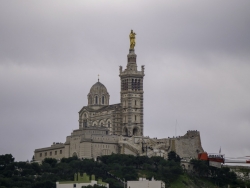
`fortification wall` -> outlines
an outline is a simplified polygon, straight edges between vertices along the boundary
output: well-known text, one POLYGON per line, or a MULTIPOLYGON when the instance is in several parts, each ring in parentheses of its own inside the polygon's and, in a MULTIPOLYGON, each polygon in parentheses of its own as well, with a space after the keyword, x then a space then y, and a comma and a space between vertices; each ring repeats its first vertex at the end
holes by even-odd
POLYGON ((199 131, 187 131, 187 133, 183 136, 178 137, 173 139, 174 138, 172 138, 171 150, 176 152, 181 158, 197 158, 199 152, 203 152, 204 151, 201 144, 200 134, 199 131))

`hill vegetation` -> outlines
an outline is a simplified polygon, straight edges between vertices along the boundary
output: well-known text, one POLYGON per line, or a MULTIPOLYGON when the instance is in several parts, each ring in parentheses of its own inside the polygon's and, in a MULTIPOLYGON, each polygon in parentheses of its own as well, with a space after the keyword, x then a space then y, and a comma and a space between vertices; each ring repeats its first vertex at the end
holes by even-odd
POLYGON ((247 185, 245 182, 240 182, 236 179, 236 175, 227 168, 217 169, 211 168, 204 162, 196 160, 192 161, 196 173, 186 173, 182 168, 180 164, 180 157, 173 152, 169 152, 169 160, 165 160, 161 157, 153 157, 149 158, 145 156, 138 156, 114 154, 100 157, 95 161, 92 159, 84 159, 82 160, 75 157, 67 158, 63 158, 59 163, 56 159, 46 158, 40 166, 38 163, 20 162, 16 162, 11 154, 0 155, 0 188, 55 188, 56 186, 55 182, 60 181, 72 181, 75 173, 79 172, 81 173, 85 172, 90 175, 93 174, 98 178, 102 178, 103 181, 109 183, 110 188, 123 188, 123 180, 136 180, 140 177, 144 177, 148 179, 154 178, 165 182, 167 187, 175 188, 182 187, 214 187, 214 184, 222 187, 228 184, 235 186, 247 185))

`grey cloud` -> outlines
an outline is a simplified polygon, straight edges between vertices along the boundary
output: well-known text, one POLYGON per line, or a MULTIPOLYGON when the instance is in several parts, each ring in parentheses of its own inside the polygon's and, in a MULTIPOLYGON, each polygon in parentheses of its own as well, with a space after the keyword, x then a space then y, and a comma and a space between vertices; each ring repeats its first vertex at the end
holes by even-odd
POLYGON ((19 160, 31 159, 34 148, 45 147, 56 141, 64 142, 66 137, 72 130, 77 128, 78 112, 87 102, 87 95, 91 86, 97 81, 97 74, 100 74, 101 81, 107 88, 111 96, 111 103, 119 103, 119 65, 125 67, 129 43, 128 34, 131 28, 137 33, 137 43, 136 48, 138 67, 145 65, 145 79, 144 83, 145 97, 145 134, 154 137, 166 137, 175 135, 176 118, 178 123, 177 135, 182 135, 189 129, 200 130, 204 149, 209 152, 217 152, 221 146, 224 153, 229 156, 241 156, 250 154, 248 135, 250 124, 249 76, 250 24, 249 1, 190 1, 186 2, 180 1, 108 1, 102 2, 84 1, 74 1, 70 3, 61 0, 52 2, 40 1, 5 1, 1 3, 0 12, 0 80, 1 91, 0 96, 0 143, 4 143, 12 137, 8 144, 0 144, 0 154, 11 153, 19 160))

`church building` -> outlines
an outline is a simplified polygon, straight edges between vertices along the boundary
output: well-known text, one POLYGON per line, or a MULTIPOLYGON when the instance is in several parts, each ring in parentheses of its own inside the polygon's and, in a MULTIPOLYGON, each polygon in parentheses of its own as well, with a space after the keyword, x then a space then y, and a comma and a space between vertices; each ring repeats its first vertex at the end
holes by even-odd
POLYGON ((108 92, 106 87, 99 81, 92 86, 88 95, 88 105, 82 108, 79 113, 79 129, 87 127, 105 127, 109 129, 109 134, 115 135, 132 136, 143 136, 143 88, 144 66, 141 67, 141 71, 137 70, 136 58, 136 54, 134 53, 134 49, 130 49, 127 58, 127 66, 124 71, 120 65, 120 83, 121 87, 120 94, 120 101, 121 103, 109 105, 110 96, 108 92))
POLYGON ((183 136, 185 141, 176 138, 152 139, 148 137, 144 137, 143 132, 144 125, 143 98, 144 93, 143 89, 144 67, 142 64, 141 70, 138 70, 135 51, 134 49, 135 43, 135 34, 132 30, 129 36, 130 38, 130 46, 129 53, 127 56, 127 65, 124 71, 121 65, 119 69, 120 85, 120 103, 109 105, 110 96, 106 87, 99 80, 91 87, 87 96, 88 102, 87 106, 83 106, 79 113, 79 127, 71 133, 71 135, 66 137, 66 142, 62 143, 54 143, 49 147, 35 149, 34 156, 35 161, 41 161, 46 158, 54 158, 58 159, 76 156, 80 158, 96 158, 103 155, 109 155, 113 153, 154 156, 158 155, 166 157, 168 152, 173 150, 184 156, 196 156, 197 151, 203 151, 201 146, 199 132, 196 131, 192 131, 183 136), (192 137, 192 141, 188 139, 192 137), (184 149, 187 153, 183 153, 184 149), (184 145, 186 148, 182 149, 184 145))

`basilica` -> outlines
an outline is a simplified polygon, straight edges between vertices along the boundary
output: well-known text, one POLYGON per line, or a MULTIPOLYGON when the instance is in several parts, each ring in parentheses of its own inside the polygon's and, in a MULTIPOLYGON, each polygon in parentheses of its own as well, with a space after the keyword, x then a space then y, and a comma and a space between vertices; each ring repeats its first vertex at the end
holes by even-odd
POLYGON ((91 87, 87 96, 88 102, 87 106, 83 106, 79 112, 79 127, 66 137, 65 143, 55 142, 49 147, 41 148, 34 150, 34 161, 41 161, 46 158, 54 158, 58 159, 76 156, 80 158, 92 158, 96 159, 98 156, 107 155, 114 153, 137 155, 157 156, 161 156, 166 158, 169 151, 174 151, 182 157, 191 157, 196 158, 198 152, 204 151, 201 145, 200 134, 198 131, 189 131, 183 136, 159 139, 146 137, 143 134, 144 123, 143 118, 143 96, 144 92, 143 88, 144 66, 142 65, 140 70, 138 70, 134 45, 135 47, 135 34, 132 30, 129 36, 130 36, 130 46, 129 53, 127 56, 127 64, 124 70, 121 65, 119 69, 120 85, 120 103, 114 104, 109 104, 110 96, 106 87, 99 80, 91 87))

